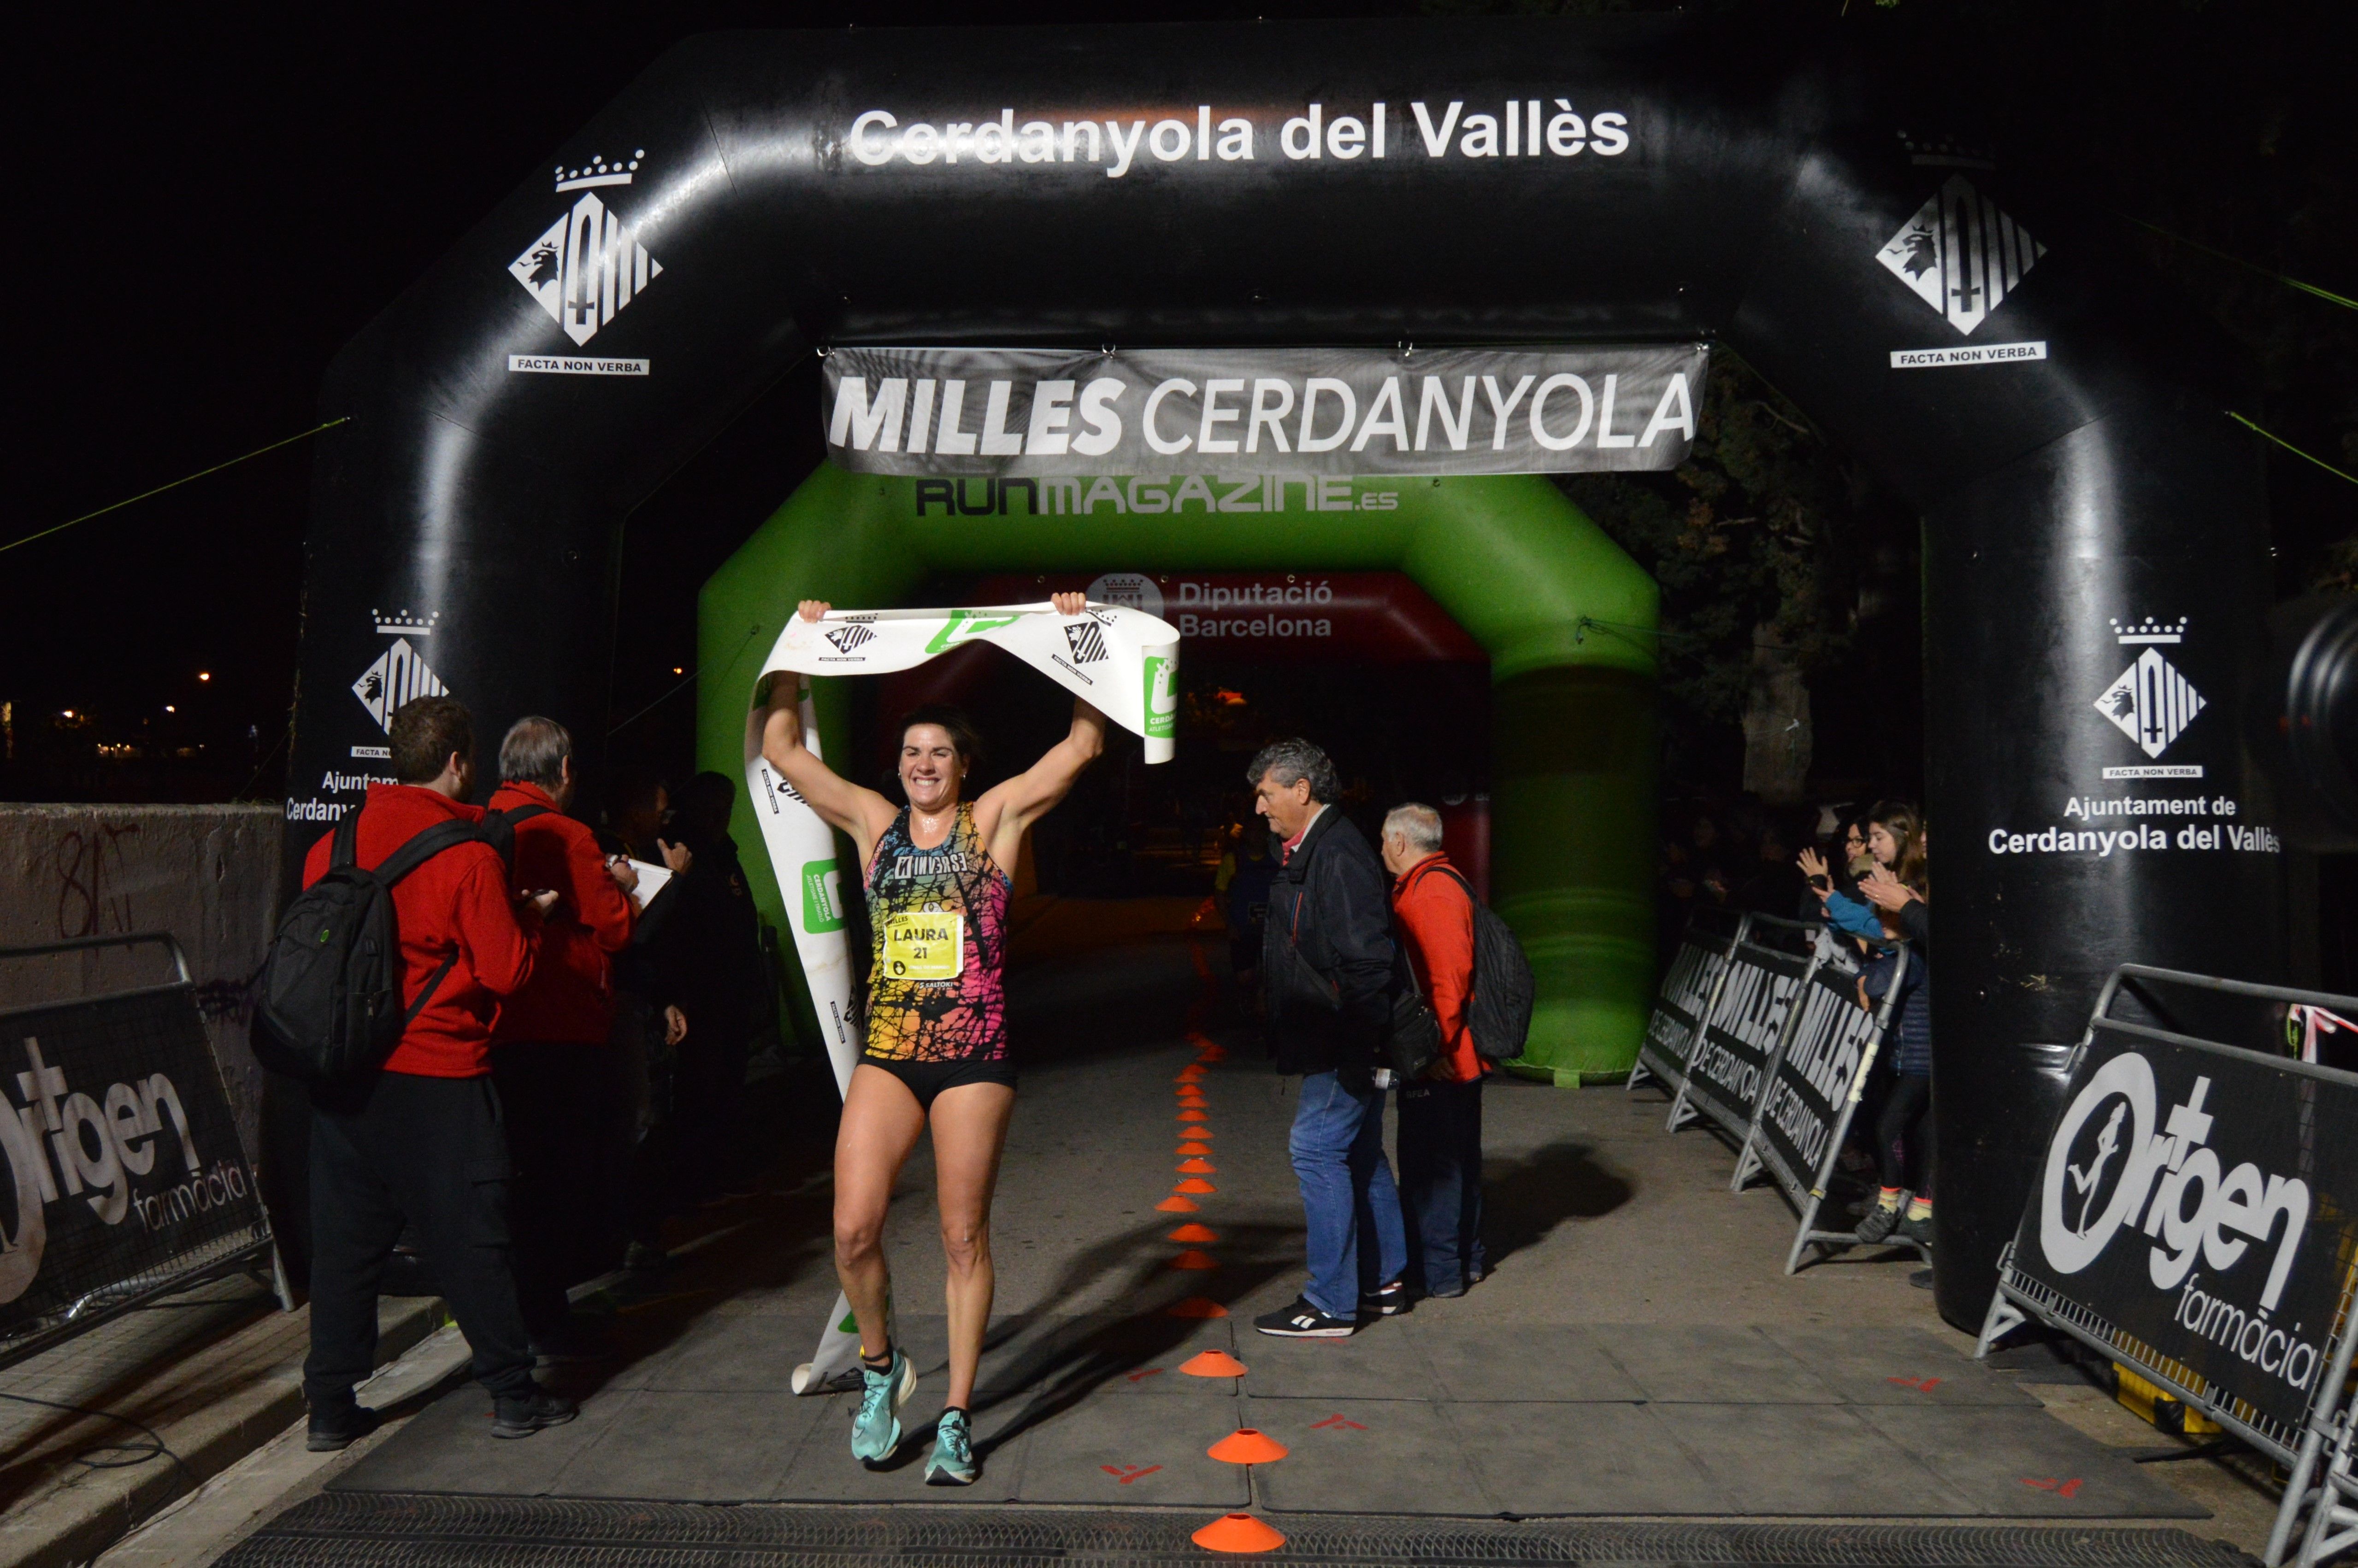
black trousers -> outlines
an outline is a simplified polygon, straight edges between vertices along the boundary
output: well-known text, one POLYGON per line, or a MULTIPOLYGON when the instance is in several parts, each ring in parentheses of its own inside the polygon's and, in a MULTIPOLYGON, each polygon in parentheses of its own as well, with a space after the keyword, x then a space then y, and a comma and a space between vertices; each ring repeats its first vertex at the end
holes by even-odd
POLYGON ((1481 1238, 1481 1080, 1461 1083, 1419 1079, 1402 1086, 1398 1095, 1398 1161, 1401 1203, 1407 1222, 1409 1269, 1428 1292, 1455 1292, 1483 1277, 1488 1267, 1481 1238))
POLYGON ((1892 1080, 1877 1123, 1877 1153, 1880 1184, 1890 1188, 1908 1187, 1929 1203, 1934 1197, 1935 1152, 1931 1079, 1927 1074, 1899 1073, 1892 1080))
POLYGON ((507 1218, 510 1160, 497 1092, 489 1077, 450 1079, 380 1072, 361 1084, 315 1095, 309 1165, 312 1208, 311 1346, 305 1368, 305 1391, 314 1409, 333 1408, 375 1368, 378 1283, 406 1223, 415 1223, 426 1254, 473 1355, 473 1375, 496 1397, 517 1397, 533 1391, 533 1365, 517 1297, 507 1218))
POLYGON ((613 1168, 622 1155, 614 1106, 617 1075, 608 1044, 514 1043, 493 1047, 492 1065, 514 1171, 507 1206, 514 1249, 517 1292, 525 1327, 535 1336, 546 1336, 567 1317, 568 1287, 602 1272, 619 1261, 613 1168))

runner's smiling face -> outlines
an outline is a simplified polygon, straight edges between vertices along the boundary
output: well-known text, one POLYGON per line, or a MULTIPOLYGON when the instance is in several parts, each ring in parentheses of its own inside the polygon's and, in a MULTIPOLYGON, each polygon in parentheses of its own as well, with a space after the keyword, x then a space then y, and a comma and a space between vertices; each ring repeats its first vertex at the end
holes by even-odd
POLYGON ((898 765, 899 775, 909 805, 915 810, 931 815, 956 806, 968 765, 946 730, 936 724, 915 724, 904 730, 898 765))

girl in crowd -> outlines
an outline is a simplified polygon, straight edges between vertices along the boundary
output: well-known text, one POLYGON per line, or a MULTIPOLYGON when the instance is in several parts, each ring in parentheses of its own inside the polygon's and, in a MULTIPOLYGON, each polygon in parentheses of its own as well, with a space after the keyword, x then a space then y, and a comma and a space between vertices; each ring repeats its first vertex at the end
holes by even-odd
POLYGON ((1880 1185, 1876 1204, 1856 1230, 1861 1243, 1880 1243, 1896 1232, 1907 1239, 1930 1245, 1935 1171, 1928 909, 1929 883, 1923 824, 1912 806, 1881 802, 1867 815, 1866 842, 1876 865, 1859 881, 1859 892, 1876 910, 1884 936, 1909 942, 1903 971, 1899 954, 1887 953, 1872 957, 1860 981, 1862 1005, 1872 1007, 1898 984, 1890 1028, 1896 1072, 1877 1122, 1876 1151, 1880 1185))
MULTIPOLYGON (((1006 1038, 1003 983, 1005 920, 1013 868, 1029 828, 1058 803, 1103 748, 1105 719, 1089 703, 1076 700, 1070 732, 1027 771, 967 800, 964 784, 979 753, 978 737, 961 714, 938 705, 918 709, 903 719, 897 770, 906 806, 840 778, 802 743, 799 676, 773 675, 757 714, 764 759, 829 825, 852 838, 863 865, 873 935, 866 1043, 845 1097, 835 1156, 836 1269, 860 1330, 864 1390, 850 1437, 853 1456, 872 1467, 889 1459, 903 1440, 899 1411, 914 1391, 915 1368, 890 1336, 890 1278, 880 1243, 890 1195, 906 1157, 930 1124, 947 1278, 949 1387, 925 1476, 929 1485, 966 1485, 978 1478, 968 1412, 994 1288, 989 1216, 1017 1081, 1006 1038)), ((1062 592, 1053 600, 1060 615, 1080 615, 1084 595, 1062 592)), ((806 600, 797 612, 816 622, 830 606, 806 600)))

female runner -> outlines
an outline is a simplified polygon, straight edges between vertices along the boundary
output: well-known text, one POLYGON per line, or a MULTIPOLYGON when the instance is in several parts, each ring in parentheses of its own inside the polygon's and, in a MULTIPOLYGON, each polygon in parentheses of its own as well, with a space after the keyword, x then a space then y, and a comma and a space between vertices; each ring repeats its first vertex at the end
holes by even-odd
MULTIPOLYGON (((899 1411, 914 1391, 914 1367, 889 1336, 889 1275, 880 1241, 891 1192, 905 1159, 930 1121, 946 1276, 950 1382, 925 1476, 929 1485, 967 1485, 977 1479, 968 1410, 994 1291, 989 1212, 1017 1082, 1004 1029, 1003 938, 1011 878, 1025 832, 1061 799, 1103 748, 1105 719, 1092 705, 1076 699, 1070 732, 1026 772, 965 801, 962 784, 974 761, 976 736, 961 714, 943 707, 922 708, 904 719, 897 770, 908 806, 898 809, 882 795, 843 780, 802 744, 798 676, 774 676, 765 697, 762 754, 824 820, 852 838, 863 864, 872 931, 867 1037, 845 1098, 835 1155, 836 1270, 860 1329, 864 1390, 850 1441, 854 1456, 872 1467, 890 1458, 902 1440, 899 1411)), ((1079 615, 1084 595, 1062 592, 1053 600, 1059 614, 1079 615)), ((803 600, 798 612, 815 622, 830 608, 825 601, 803 600)))

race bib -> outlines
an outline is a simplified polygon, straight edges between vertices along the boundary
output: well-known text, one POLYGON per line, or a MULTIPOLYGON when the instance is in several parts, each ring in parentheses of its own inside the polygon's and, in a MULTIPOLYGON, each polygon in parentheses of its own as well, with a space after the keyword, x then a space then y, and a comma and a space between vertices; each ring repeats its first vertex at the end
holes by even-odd
POLYGON ((892 913, 884 917, 883 968, 888 979, 924 981, 953 979, 961 972, 963 961, 963 915, 953 912, 892 913))

